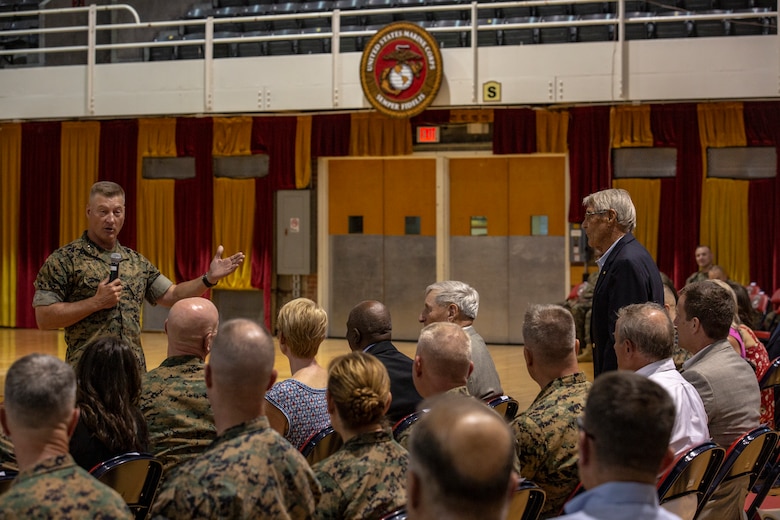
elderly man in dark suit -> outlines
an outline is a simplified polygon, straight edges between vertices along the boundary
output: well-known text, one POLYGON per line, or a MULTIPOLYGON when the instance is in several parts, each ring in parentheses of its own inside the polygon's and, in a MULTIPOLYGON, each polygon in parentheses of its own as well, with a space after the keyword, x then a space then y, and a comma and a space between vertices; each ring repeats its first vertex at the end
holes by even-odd
POLYGON ((416 410, 416 406, 422 399, 415 388, 412 377, 412 359, 400 352, 391 342, 392 325, 390 313, 384 305, 377 301, 368 300, 360 303, 351 310, 347 322, 347 339, 352 351, 362 351, 377 357, 387 370, 390 377, 392 401, 386 416, 395 422, 416 410))
POLYGON ((591 324, 591 334, 594 345, 594 376, 617 368, 617 360, 614 349, 614 334, 618 310, 626 305, 651 301, 663 304, 663 286, 659 270, 649 253, 631 234, 636 225, 636 211, 628 191, 620 189, 607 189, 589 195, 582 200, 586 210, 582 226, 587 235, 590 246, 603 252, 598 264, 600 272, 593 296, 591 324))

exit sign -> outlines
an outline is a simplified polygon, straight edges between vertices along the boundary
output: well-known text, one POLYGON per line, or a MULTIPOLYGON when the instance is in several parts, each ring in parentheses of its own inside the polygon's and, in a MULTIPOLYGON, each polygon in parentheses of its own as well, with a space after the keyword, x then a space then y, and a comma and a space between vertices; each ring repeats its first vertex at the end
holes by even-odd
POLYGON ((433 126, 418 126, 417 129, 417 143, 439 143, 440 139, 439 127, 433 126))

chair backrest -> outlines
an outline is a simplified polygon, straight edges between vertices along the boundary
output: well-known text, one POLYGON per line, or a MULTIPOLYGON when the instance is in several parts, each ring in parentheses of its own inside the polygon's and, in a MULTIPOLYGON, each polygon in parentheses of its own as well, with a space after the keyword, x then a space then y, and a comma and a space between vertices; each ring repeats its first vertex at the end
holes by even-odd
POLYGON ((753 500, 747 510, 747 519, 751 519, 757 518, 756 513, 761 506, 765 498, 770 494, 777 495, 777 481, 780 476, 780 447, 776 447, 766 471, 761 477, 761 481, 755 484, 753 491, 755 495, 753 500))
POLYGON ((707 442, 692 448, 679 456, 675 461, 662 475, 659 479, 657 485, 659 500, 661 504, 684 497, 695 493, 697 505, 701 503, 722 464, 725 457, 725 450, 712 442, 707 442))
POLYGON ((382 517, 381 516, 381 520, 406 520, 407 516, 406 509, 405 505, 395 510, 382 517))
POLYGON ((429 410, 422 410, 417 412, 414 412, 404 417, 397 422, 393 427, 393 435, 396 440, 410 427, 420 419, 422 415, 429 410))
POLYGON ((765 373, 759 382, 760 389, 762 390, 775 387, 780 386, 780 357, 774 359, 765 373))
POLYGON ((512 495, 507 516, 507 520, 537 520, 545 502, 546 496, 545 492, 532 482, 527 480, 523 480, 518 485, 512 495))
POLYGON ((302 455, 306 458, 310 465, 312 465, 326 458, 335 452, 343 445, 343 441, 340 435, 335 431, 331 425, 329 425, 311 436, 300 449, 302 455))
POLYGON ((117 456, 94 467, 89 471, 93 476, 119 493, 131 509, 136 519, 145 519, 156 495, 163 471, 163 464, 151 454, 132 452, 117 456))
POLYGON ((518 413, 519 403, 514 399, 505 395, 500 396, 494 396, 486 398, 485 402, 498 413, 504 417, 508 421, 512 421, 518 413))
POLYGON ((0 471, 0 495, 9 489, 13 481, 17 477, 18 472, 13 470, 5 469, 0 471))
POLYGON ((778 433, 763 425, 739 437, 728 449, 723 463, 717 473, 702 501, 699 505, 699 512, 720 484, 746 475, 750 477, 747 482, 747 490, 751 489, 769 459, 773 454, 778 437, 778 433))

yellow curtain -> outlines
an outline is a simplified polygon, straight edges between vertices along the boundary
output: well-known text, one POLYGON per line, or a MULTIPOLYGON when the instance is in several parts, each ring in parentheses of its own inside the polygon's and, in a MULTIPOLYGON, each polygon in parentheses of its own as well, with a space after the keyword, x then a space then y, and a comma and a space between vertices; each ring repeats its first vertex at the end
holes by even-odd
POLYGON ((143 157, 176 157, 176 118, 160 118, 160 119, 139 119, 138 150, 137 231, 139 252, 148 258, 166 276, 175 281, 175 263, 174 192, 174 180, 148 180, 143 178, 142 173, 143 157))
POLYGON ((296 189, 303 189, 308 187, 311 181, 311 148, 312 116, 298 116, 296 128, 295 167, 296 189))
POLYGON ((712 251, 715 263, 722 265, 732 279, 743 284, 749 283, 750 267, 748 229, 748 191, 749 181, 743 180, 708 178, 707 149, 721 147, 745 147, 747 142, 745 133, 742 102, 698 104, 697 109, 704 173, 700 230, 700 243, 708 245, 712 251))
POLYGON ((380 156, 407 155, 412 153, 412 141, 411 124, 409 118, 391 118, 375 112, 359 112, 351 114, 350 146, 350 156, 380 156))
POLYGON ((567 139, 569 115, 567 111, 559 111, 537 110, 536 115, 537 147, 537 153, 567 153, 567 139))
POLYGON ((20 123, 2 123, 0 127, 0 219, 3 224, 0 228, 0 250, 2 254, 0 266, 0 326, 7 327, 16 327, 16 308, 18 237, 18 228, 20 204, 21 152, 22 133, 20 123))
POLYGON ((641 106, 625 106, 613 107, 610 112, 611 120, 612 142, 612 148, 631 147, 653 147, 653 139, 650 116, 650 105, 643 105, 641 106))
MULTIPOLYGON (((214 182, 213 233, 214 251, 220 243, 224 246, 226 252, 242 251, 247 255, 247 259, 237 271, 220 282, 220 289, 251 289, 251 250, 255 210, 255 179, 237 179, 215 178, 214 182)), ((252 117, 213 118, 213 156, 228 156, 251 155, 251 147, 252 117)))
POLYGON ((633 233, 637 240, 644 245, 653 258, 657 261, 659 219, 660 213, 661 179, 645 179, 631 178, 629 179, 613 179, 613 187, 627 190, 630 194, 636 209, 637 223, 636 228, 633 233))
POLYGON ((63 245, 79 237, 87 227, 86 209, 90 187, 98 180, 98 169, 100 134, 100 123, 96 121, 89 122, 62 122, 61 133, 61 175, 60 198, 59 243, 63 245))

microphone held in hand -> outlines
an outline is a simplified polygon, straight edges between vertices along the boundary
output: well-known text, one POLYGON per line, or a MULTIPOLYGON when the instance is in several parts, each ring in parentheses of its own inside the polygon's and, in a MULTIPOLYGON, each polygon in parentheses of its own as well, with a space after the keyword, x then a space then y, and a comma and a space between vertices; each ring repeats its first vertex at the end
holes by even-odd
POLYGON ((118 274, 119 264, 122 258, 120 253, 115 252, 111 253, 109 282, 110 283, 118 278, 118 274))

